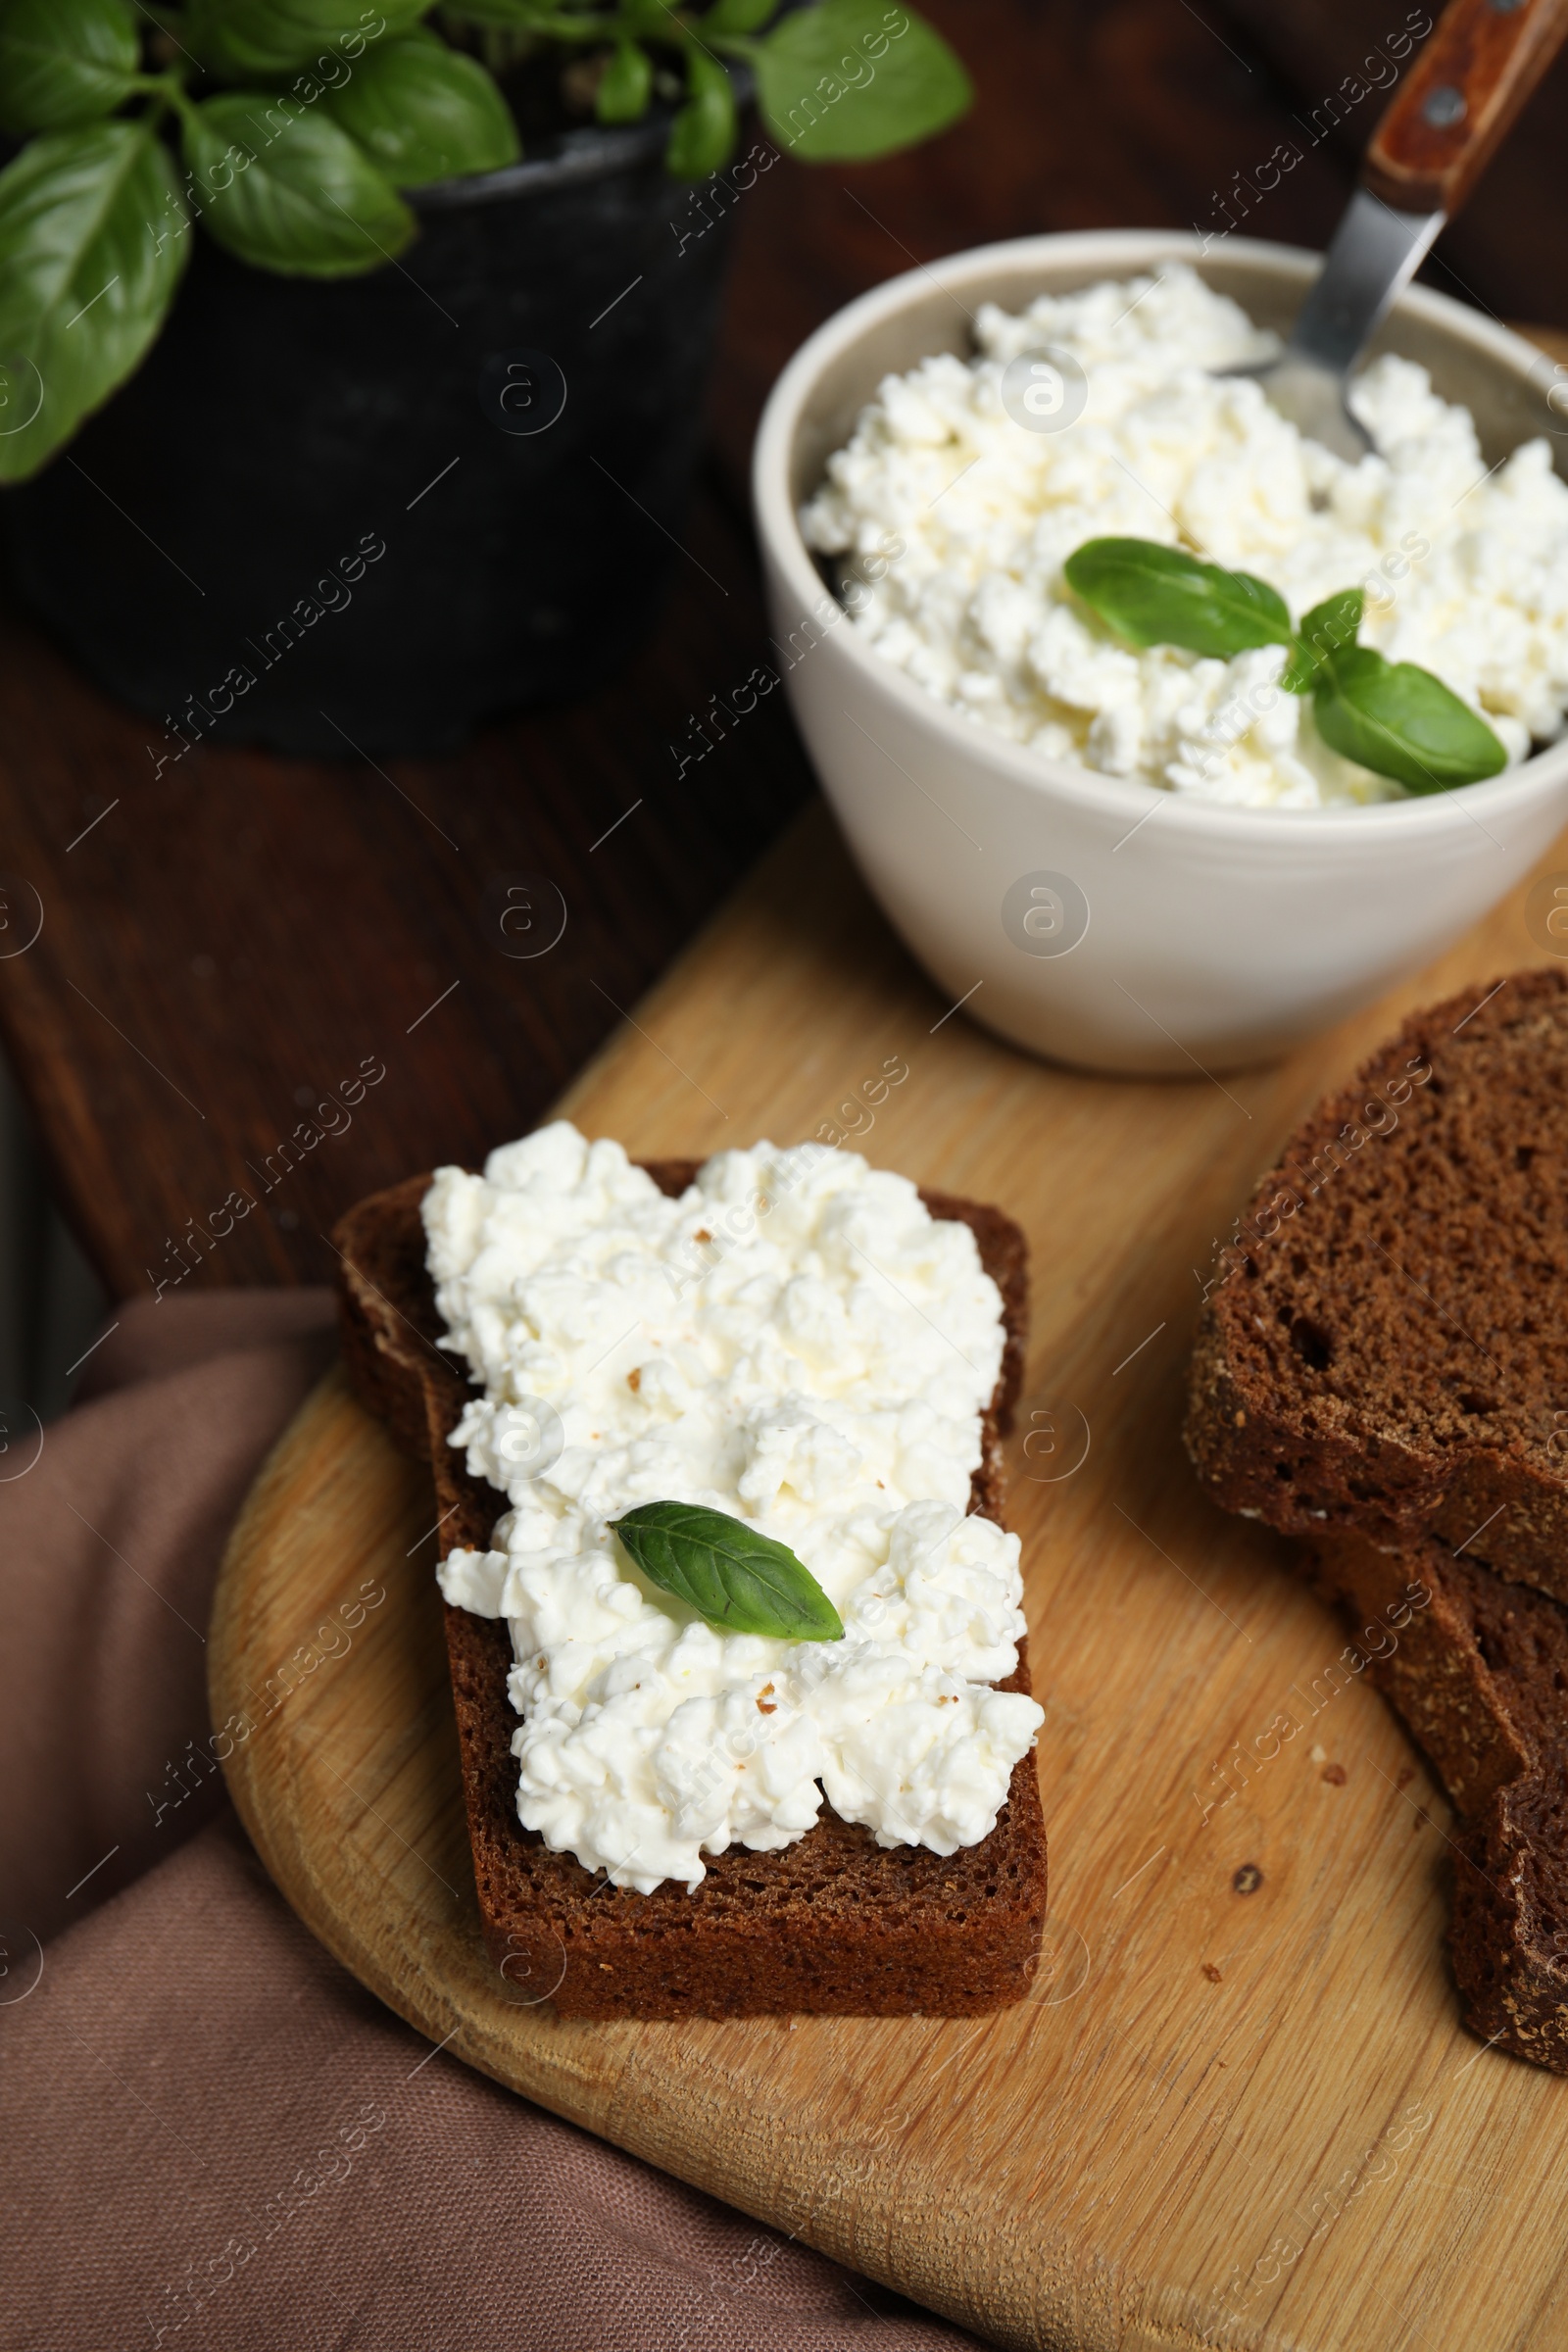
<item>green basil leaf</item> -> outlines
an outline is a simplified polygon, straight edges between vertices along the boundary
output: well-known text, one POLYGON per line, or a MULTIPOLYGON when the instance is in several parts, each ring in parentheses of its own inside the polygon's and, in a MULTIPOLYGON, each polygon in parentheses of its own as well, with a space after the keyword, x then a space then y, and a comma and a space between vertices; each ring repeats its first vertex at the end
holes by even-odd
POLYGON ((1333 749, 1378 773, 1392 776, 1419 795, 1458 787, 1497 773, 1506 765, 1506 751, 1494 731, 1433 673, 1411 662, 1391 663, 1374 649, 1356 646, 1326 658, 1314 698, 1314 715, 1319 732, 1333 749))
POLYGON ((937 32, 914 14, 881 0, 827 0, 786 16, 761 42, 754 58, 762 119, 778 144, 810 162, 855 161, 883 155, 934 135, 966 112, 974 93, 964 67, 937 32))
POLYGON ((700 34, 749 34, 759 30, 777 10, 781 0, 718 0, 700 22, 700 34))
POLYGON ((323 103, 338 125, 356 140, 396 186, 410 187, 449 177, 498 169, 516 161, 522 150, 511 113, 492 77, 477 61, 462 55, 421 28, 377 43, 357 66, 348 80, 325 94, 323 103))
POLYGON ((549 5, 541 6, 541 0, 463 0, 462 6, 448 5, 441 9, 443 21, 460 24, 524 29, 534 28, 542 15, 551 13, 549 5))
POLYGON ((653 65, 647 51, 628 39, 618 42, 596 91, 596 117, 604 124, 639 121, 647 111, 651 95, 653 65))
POLYGON ((1167 644, 1224 660, 1248 649, 1292 641, 1288 609, 1277 591, 1261 580, 1200 561, 1184 550, 1137 538, 1106 537, 1088 541, 1068 558, 1063 570, 1070 586, 1115 632, 1139 647, 1167 644))
POLYGON ((622 0, 620 15, 622 22, 633 37, 671 40, 680 39, 683 27, 674 11, 678 0, 622 0))
POLYGON ((634 1562, 651 1583, 682 1600, 721 1631, 806 1642, 841 1640, 845 1631, 835 1607, 790 1548, 724 1513, 697 1505, 660 1501, 637 1506, 612 1525, 634 1562))
POLYGON ((686 51, 687 98, 673 120, 664 157, 666 169, 675 178, 697 180, 707 177, 726 163, 736 141, 737 114, 732 84, 724 66, 694 43, 686 51))
POLYGON ((407 29, 427 12, 433 0, 191 0, 185 20, 185 36, 191 48, 218 73, 228 79, 271 78, 329 55, 352 63, 367 53, 369 44, 407 29))
POLYGON ((1312 692, 1317 684, 1325 659, 1355 643, 1364 609, 1364 594, 1359 588, 1337 593, 1304 614, 1293 643, 1291 659, 1279 682, 1288 690, 1301 696, 1312 692))
POLYGON ((139 64, 139 36, 126 0, 7 0, 0 8, 0 127, 16 132, 64 127, 109 115, 130 94, 139 64))
POLYGON ((172 157, 145 120, 99 122, 34 137, 0 175, 0 481, 31 475, 139 363, 163 322, 189 253, 188 220, 172 157))
POLYGON ((415 218, 356 142, 321 111, 265 93, 232 93, 182 110, 183 151, 201 188, 206 226, 218 241, 250 265, 285 274, 330 277, 366 272, 403 250, 415 233, 415 218))

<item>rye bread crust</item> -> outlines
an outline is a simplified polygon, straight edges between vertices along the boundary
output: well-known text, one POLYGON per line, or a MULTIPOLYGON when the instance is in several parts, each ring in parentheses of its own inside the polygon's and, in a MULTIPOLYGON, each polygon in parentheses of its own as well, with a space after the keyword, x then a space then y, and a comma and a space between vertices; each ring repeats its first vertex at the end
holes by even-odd
POLYGON ((1562 1766, 1568 1747, 1568 1607, 1536 1589, 1503 1579, 1481 1560, 1434 1542, 1389 1552, 1361 1537, 1340 1536, 1310 1547, 1313 1578, 1324 1597, 1340 1606, 1372 1661, 1368 1670, 1427 1754, 1460 1816, 1449 1949, 1467 2025, 1477 2034, 1551 2072, 1568 2073, 1568 1797, 1562 1766))
POLYGON ((1460 1818, 1449 1948, 1468 2026, 1521 2058, 1568 2074, 1568 1352, 1560 1310, 1568 1277, 1568 973, 1554 968, 1516 975, 1415 1014, 1349 1086, 1322 1102, 1258 1188, 1202 1311, 1192 1369, 1186 1441, 1200 1478, 1220 1504, 1311 1540, 1299 1556, 1323 1593, 1343 1609, 1379 1684, 1432 1761, 1460 1818))
POLYGON ((1199 1477, 1221 1505, 1298 1535, 1351 1528, 1393 1544, 1434 1537, 1455 1547, 1488 1522, 1488 1557, 1499 1574, 1568 1598, 1568 1341, 1552 1302, 1568 1289, 1568 976, 1551 968, 1520 973, 1415 1014, 1348 1087, 1326 1099, 1262 1181, 1217 1269, 1195 1341, 1186 1438, 1199 1477))
MULTIPOLYGON (((718 2017, 784 2013, 973 2015, 1024 1998, 1036 1971, 1047 1901, 1046 1840, 1033 1754, 1020 1759, 995 1831, 978 1845, 943 1859, 921 1847, 878 1848, 867 1829, 842 1821, 826 1804, 815 1828, 783 1851, 761 1855, 737 1846, 708 1860, 708 1875, 694 1893, 665 1884, 649 1896, 617 1888, 523 1828, 515 1816, 508 1627, 446 1606, 445 1623, 477 1891, 487 1949, 520 2003, 551 1998, 560 2014, 598 2018, 718 2017)), ((446 1441, 472 1390, 456 1360, 442 1354, 419 1209, 430 1177, 421 1174, 361 1202, 337 1226, 343 1360, 356 1395, 387 1424, 400 1449, 431 1466, 447 1543, 485 1547, 506 1498, 467 1471, 446 1441)), ((1027 1250, 1019 1229, 996 1208, 923 1192, 932 1216, 970 1224, 985 1267, 1003 1295, 1006 1338, 1001 1376, 984 1426, 982 1461, 972 1480, 970 1509, 1002 1522, 1002 1449, 1021 1378, 1027 1312, 1027 1250)), ((695 1159, 644 1162, 662 1191, 678 1196, 698 1172, 695 1159)), ((1029 1690, 1022 1644, 1017 1671, 1002 1689, 1029 1690)))

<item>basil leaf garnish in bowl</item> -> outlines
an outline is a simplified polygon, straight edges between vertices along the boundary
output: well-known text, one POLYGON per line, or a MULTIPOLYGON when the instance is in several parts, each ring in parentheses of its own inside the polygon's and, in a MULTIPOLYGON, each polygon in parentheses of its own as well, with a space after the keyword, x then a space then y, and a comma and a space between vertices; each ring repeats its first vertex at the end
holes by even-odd
POLYGON ((828 1642, 844 1639, 844 1626, 830 1599, 789 1547, 729 1515, 704 1506, 668 1501, 641 1504, 610 1524, 634 1562, 651 1583, 688 1604, 718 1631, 805 1642, 828 1642))
POLYGON ((1364 592, 1358 588, 1338 593, 1305 613, 1293 641, 1291 658, 1280 683, 1298 696, 1312 693, 1318 683, 1325 663, 1332 656, 1355 643, 1364 611, 1364 592))
POLYGON ((1496 774, 1506 765, 1506 750, 1493 729, 1434 673, 1412 662, 1392 663, 1378 651, 1355 643, 1365 608, 1360 589, 1344 590, 1316 606, 1294 632, 1279 592, 1250 575, 1206 563, 1179 548, 1133 538, 1105 537, 1086 542, 1067 559, 1063 572, 1074 593, 1114 632, 1139 648, 1164 643, 1217 659, 1277 642, 1291 649, 1280 683, 1290 691, 1312 699, 1317 730, 1334 751, 1421 794, 1444 791, 1496 774))
POLYGON ((1491 728, 1433 673, 1411 662, 1392 663, 1375 649, 1353 646, 1328 660, 1314 691, 1314 714, 1320 735, 1338 752, 1423 794, 1446 790, 1500 772, 1507 760, 1503 746, 1491 728))
POLYGON ((1289 609, 1275 590, 1251 575, 1205 563, 1180 549, 1137 538, 1105 537, 1088 541, 1067 559, 1064 568, 1069 585, 1115 632, 1141 648, 1164 642, 1219 659, 1270 644, 1292 642, 1289 609))

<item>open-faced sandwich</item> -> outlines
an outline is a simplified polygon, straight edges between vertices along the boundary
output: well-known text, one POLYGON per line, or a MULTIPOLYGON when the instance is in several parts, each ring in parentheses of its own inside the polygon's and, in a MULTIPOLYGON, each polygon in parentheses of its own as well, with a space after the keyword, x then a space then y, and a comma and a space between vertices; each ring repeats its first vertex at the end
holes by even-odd
POLYGON ((345 1357, 359 1396, 433 1472, 441 1516, 439 1568, 480 1913, 491 1956, 522 1997, 551 1995, 561 2013, 604 2018, 805 2012, 970 2014, 1023 1997, 1034 1975, 1046 1906, 1046 1844, 1032 1750, 1042 1712, 1028 1694, 1018 1540, 1003 1529, 1001 1446, 1020 1379, 1026 1306, 1025 1243, 1001 1211, 934 1194, 823 1144, 724 1152, 707 1162, 630 1163, 620 1146, 557 1123, 491 1153, 482 1175, 448 1166, 365 1200, 340 1224, 345 1357))

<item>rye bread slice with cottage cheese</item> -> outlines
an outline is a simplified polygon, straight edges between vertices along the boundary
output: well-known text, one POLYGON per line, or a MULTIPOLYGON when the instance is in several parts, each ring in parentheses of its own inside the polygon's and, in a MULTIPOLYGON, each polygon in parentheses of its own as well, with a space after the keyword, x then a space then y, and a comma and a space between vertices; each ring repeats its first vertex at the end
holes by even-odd
POLYGON ((1459 1816, 1450 1950, 1468 2026, 1528 2061, 1568 2074, 1568 1476, 1560 1402, 1568 1397, 1568 974, 1551 969, 1522 973, 1417 1013, 1348 1087, 1320 1104, 1256 1191, 1203 1309, 1193 1362, 1187 1443, 1201 1479, 1224 1506, 1312 1540, 1299 1555, 1321 1592, 1346 1611, 1372 1674, 1432 1761, 1459 1816))
POLYGON ((1391 1544, 1432 1539, 1458 1547, 1485 1528, 1483 1552, 1495 1572, 1568 1600, 1568 971, 1555 967, 1519 973, 1416 1013, 1348 1087, 1324 1100, 1260 1185, 1217 1269, 1195 1341, 1187 1444, 1201 1480, 1221 1504, 1296 1535, 1349 1528, 1391 1544))
MULTIPOLYGON (((794 1844, 766 1854, 736 1845, 713 1857, 695 1891, 668 1882, 648 1894, 616 1887, 525 1829, 516 1817, 509 1626, 443 1603, 475 1881, 486 1946, 518 2002, 548 1999, 565 2016, 661 2019, 776 2014, 975 2015, 1025 1997, 1036 1970, 1047 1902, 1046 1839, 1033 1753, 1019 1759, 995 1829, 982 1842, 944 1858, 921 1846, 878 1847, 869 1830, 844 1821, 825 1802, 817 1824, 794 1844)), ((459 1361, 443 1353, 420 1208, 430 1178, 422 1174, 361 1202, 337 1227, 343 1361, 357 1396, 387 1424, 399 1448, 431 1466, 447 1545, 485 1549, 507 1498, 468 1471, 447 1439, 473 1393, 459 1361)), ((1019 1229, 996 1208, 923 1191, 932 1217, 968 1223, 1004 1303, 1005 1347, 971 1486, 970 1510, 1002 1523, 1002 1448, 1020 1382, 1027 1318, 1027 1249, 1019 1229)), ((642 1163, 664 1194, 678 1197, 697 1175, 697 1160, 642 1163)), ((1030 1690, 1022 1643, 1016 1671, 1000 1689, 1030 1690)))

